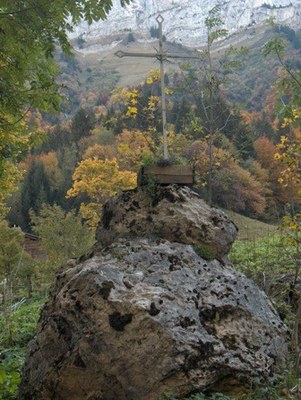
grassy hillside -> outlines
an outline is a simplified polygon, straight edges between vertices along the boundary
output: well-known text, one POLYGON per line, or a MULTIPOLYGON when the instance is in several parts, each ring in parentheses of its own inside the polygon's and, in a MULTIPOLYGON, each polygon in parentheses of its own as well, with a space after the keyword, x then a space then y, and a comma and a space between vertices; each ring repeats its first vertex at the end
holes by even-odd
MULTIPOLYGON (((228 99, 249 110, 261 111, 266 98, 270 93, 271 87, 277 76, 278 64, 276 58, 271 57, 264 59, 262 55, 262 50, 266 42, 275 36, 275 32, 267 28, 267 25, 248 27, 242 32, 231 35, 228 39, 217 44, 213 51, 217 61, 229 46, 239 47, 243 46, 249 49, 249 54, 245 57, 241 68, 234 73, 227 76, 227 81, 223 89, 228 99)), ((151 69, 160 68, 157 59, 126 57, 121 59, 114 55, 119 50, 130 52, 154 53, 158 45, 157 41, 145 42, 136 41, 126 44, 120 44, 116 47, 96 48, 91 48, 85 44, 83 48, 75 52, 77 62, 80 70, 76 76, 76 82, 79 86, 82 95, 90 91, 111 91, 114 87, 135 85, 143 81, 151 69)), ((195 54, 194 50, 175 43, 165 42, 165 48, 168 53, 188 55, 195 54)), ((180 68, 181 60, 168 60, 165 66, 166 72, 170 75, 180 68)), ((296 56, 296 48, 294 49, 292 43, 288 40, 287 50, 290 57, 296 56)), ((74 76, 69 76, 70 85, 74 85, 74 76)), ((198 63, 193 61, 193 68, 198 68, 198 63)))
POLYGON ((277 226, 269 224, 253 219, 241 215, 229 210, 224 210, 229 217, 237 226, 239 230, 238 236, 238 240, 245 241, 252 241, 261 238, 271 236, 277 232, 277 226))
MULTIPOLYGON (((154 58, 147 58, 141 57, 137 58, 133 57, 127 57, 119 58, 114 54, 120 50, 127 52, 152 53, 155 53, 158 46, 157 41, 144 43, 140 42, 132 42, 125 46, 121 45, 100 51, 87 53, 77 52, 76 57, 82 70, 80 78, 81 83, 89 89, 95 87, 86 81, 87 73, 92 72, 95 76, 107 73, 108 74, 115 74, 119 78, 117 86, 121 86, 136 85, 143 81, 151 69, 159 68, 159 62, 154 58)), ((172 43, 165 43, 165 49, 170 53, 188 55, 192 53, 191 49, 172 43)), ((178 62, 171 62, 166 63, 165 71, 173 71, 178 69, 178 62)), ((94 84, 97 82, 94 79, 94 84)))

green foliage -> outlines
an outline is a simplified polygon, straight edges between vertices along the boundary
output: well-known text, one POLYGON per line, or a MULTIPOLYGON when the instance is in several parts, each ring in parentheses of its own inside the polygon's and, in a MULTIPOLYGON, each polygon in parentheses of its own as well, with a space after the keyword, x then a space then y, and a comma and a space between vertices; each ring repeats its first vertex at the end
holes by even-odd
POLYGON ((176 154, 171 155, 168 159, 164 158, 156 158, 151 154, 144 154, 142 157, 141 164, 143 167, 156 166, 161 167, 165 167, 175 165, 187 165, 187 159, 184 158, 176 154))
MULTIPOLYGON (((279 381, 276 386, 265 386, 255 385, 250 388, 247 393, 239 395, 230 395, 222 393, 217 392, 205 393, 200 392, 192 395, 184 399, 187 400, 284 400, 288 398, 292 400, 295 399, 299 399, 298 392, 295 396, 292 392, 287 398, 287 395, 283 395, 280 393, 289 393, 289 389, 293 387, 297 388, 299 384, 299 380, 294 378, 294 380, 290 382, 285 381, 286 377, 284 377, 283 381, 279 381)), ((178 400, 179 398, 174 395, 171 391, 167 391, 164 395, 159 398, 159 400, 178 400)))
POLYGON ((34 297, 28 301, 24 298, 20 301, 13 304, 6 310, 0 310, 0 347, 1 351, 10 347, 15 346, 21 348, 27 345, 28 341, 32 338, 35 332, 37 320, 39 316, 40 310, 45 298, 34 297))
POLYGON ((209 246, 205 244, 198 244, 193 246, 194 249, 197 254, 204 259, 209 261, 214 259, 215 258, 215 254, 209 246))
POLYGON ((271 54, 273 54, 277 55, 277 57, 283 58, 284 54, 285 46, 284 40, 278 37, 274 37, 274 38, 267 42, 263 50, 263 56, 266 57, 271 54))
MULTIPOLYGON (((284 397, 279 394, 279 388, 271 386, 266 387, 256 386, 250 390, 250 392, 243 396, 242 395, 242 400, 284 400, 288 397, 284 397)), ((289 397, 292 399, 295 397, 289 397)))
POLYGON ((46 173, 44 165, 41 161, 33 161, 30 167, 28 172, 25 177, 22 185, 21 194, 21 211, 22 217, 21 224, 21 228, 25 230, 29 230, 30 221, 29 210, 32 209, 38 213, 43 203, 51 203, 50 183, 46 173))
POLYGON ((231 127, 229 128, 229 121, 233 113, 223 99, 221 92, 221 85, 225 83, 226 79, 228 73, 240 66, 240 58, 244 53, 244 51, 239 52, 233 46, 223 52, 219 63, 214 59, 213 45, 219 40, 227 37, 228 31, 222 27, 224 23, 220 17, 220 6, 217 5, 210 10, 208 16, 205 20, 205 24, 207 29, 207 48, 201 52, 201 67, 199 84, 192 82, 194 94, 196 90, 197 116, 201 116, 202 138, 206 146, 206 152, 207 158, 204 166, 206 170, 206 175, 202 170, 200 175, 205 176, 203 187, 207 193, 207 201, 211 206, 213 201, 213 185, 216 160, 214 148, 216 138, 219 134, 227 129, 231 132, 231 127))
POLYGON ((20 382, 20 377, 26 354, 26 347, 28 342, 33 336, 36 330, 36 326, 42 304, 44 303, 44 298, 37 298, 30 301, 16 303, 11 306, 9 310, 0 310, 0 398, 4 400, 13 400, 18 398, 18 386, 20 382))
POLYGON ((144 167, 148 167, 154 165, 155 163, 155 159, 153 155, 151 154, 144 154, 142 157, 141 161, 141 165, 144 167))
POLYGON ((283 244, 283 238, 279 235, 275 235, 272 236, 244 242, 240 241, 234 242, 230 254, 230 259, 236 268, 254 280, 262 287, 266 285, 273 285, 273 282, 281 271, 289 272, 289 270, 293 268, 293 264, 290 259, 286 256, 288 249, 283 244))
POLYGON ((177 400, 177 399, 174 395, 172 391, 167 391, 161 396, 160 396, 159 400, 177 400))
MULTIPOLYGON (((72 24, 76 24, 83 20, 91 23, 100 19, 104 19, 112 7, 112 0, 106 0, 99 2, 94 0, 76 1, 67 1, 62 0, 46 2, 42 0, 37 0, 33 6, 30 0, 16 0, 12 2, 8 0, 2 0, 0 14, 1 27, 0 34, 0 67, 1 71, 0 92, 0 181, 1 185, 0 198, 0 209, 5 196, 14 189, 6 183, 15 180, 16 170, 13 166, 22 153, 30 148, 37 137, 34 133, 34 129, 29 129, 23 121, 30 110, 36 108, 42 111, 58 111, 61 99, 56 78, 58 74, 58 69, 54 59, 54 52, 58 44, 64 52, 70 53, 71 47, 69 43, 67 33, 72 30, 72 24), (4 170, 6 180, 1 175, 4 170), (3 187, 5 190, 2 194, 3 187)), ((126 4, 130 0, 121 0, 121 4, 126 4)))
MULTIPOLYGON (((184 399, 189 400, 234 400, 234 398, 219 392, 213 393, 209 393, 205 394, 200 392, 192 395, 184 399)), ((162 395, 159 399, 160 400, 178 400, 178 397, 175 396, 172 391, 168 391, 162 395)))
POLYGON ((176 165, 187 165, 188 161, 187 159, 176 154, 172 154, 168 159, 162 158, 160 158, 155 161, 155 165, 159 166, 160 167, 176 165))
POLYGON ((205 25, 207 28, 209 33, 208 38, 208 43, 211 45, 215 40, 223 38, 227 36, 228 35, 228 31, 220 27, 223 25, 223 21, 220 17, 220 12, 221 10, 219 5, 217 5, 210 10, 205 20, 205 25))
MULTIPOLYGON (((57 42, 65 52, 70 52, 70 46, 67 35, 68 31, 73 31, 70 22, 70 16, 72 24, 77 24, 82 20, 86 20, 90 23, 104 18, 112 6, 111 0, 97 2, 93 0, 72 2, 58 1, 54 2, 45 2, 40 0, 32 8, 29 1, 17 0, 13 2, 7 1, 2 2, 0 15, 1 21, 1 37, 2 49, 0 54, 1 70, 5 78, 0 82, 6 89, 0 91, 6 94, 1 99, 1 109, 4 104, 10 111, 13 104, 18 112, 25 103, 35 106, 48 105, 55 105, 53 97, 47 98, 46 94, 50 95, 49 90, 53 90, 53 80, 56 72, 50 69, 54 67, 53 55, 57 42), (28 90, 23 91, 24 87, 28 90)), ((128 0, 121 2, 128 4, 128 0)))
POLYGON ((12 275, 12 270, 18 263, 20 259, 22 252, 23 235, 21 231, 17 229, 13 229, 9 227, 7 222, 3 220, 0 220, 0 280, 9 279, 12 275))
MULTIPOLYGON (((279 30, 278 34, 266 43, 263 50, 264 57, 275 56, 279 64, 285 73, 285 75, 282 74, 281 78, 277 86, 277 95, 279 103, 279 113, 281 117, 296 122, 300 120, 300 112, 301 102, 300 98, 301 82, 301 74, 300 69, 292 67, 286 57, 287 46, 287 42, 279 33, 281 29, 279 30), (282 97, 285 97, 287 101, 283 101, 282 97)), ((276 25, 272 22, 272 26, 276 28, 276 25)))
POLYGON ((0 291, 2 298, 2 304, 5 309, 9 308, 13 301, 25 295, 31 297, 34 290, 39 290, 43 288, 45 271, 44 266, 39 265, 37 261, 33 260, 29 254, 23 249, 24 235, 18 228, 10 228, 6 221, 0 221, 0 291))
POLYGON ((76 143, 82 138, 90 135, 91 131, 94 127, 94 119, 92 114, 81 108, 76 112, 72 120, 71 131, 71 138, 70 139, 76 142, 76 143))
POLYGON ((284 319, 291 332, 294 332, 296 321, 296 299, 293 294, 295 285, 299 276, 300 271, 299 254, 299 247, 289 240, 289 236, 285 232, 281 235, 276 233, 272 236, 251 241, 244 242, 236 241, 233 246, 229 256, 230 260, 237 269, 253 280, 263 289, 273 302, 282 318, 284 319))
POLYGON ((111 131, 102 126, 96 126, 92 131, 93 138, 95 138, 95 142, 98 144, 105 146, 106 145, 113 145, 115 141, 115 137, 111 131))
POLYGON ((143 176, 143 190, 150 198, 154 200, 156 197, 157 187, 158 185, 155 176, 151 175, 146 175, 148 176, 143 176))
POLYGON ((4 400, 14 400, 18 398, 17 392, 20 381, 22 367, 24 363, 25 357, 25 349, 14 348, 1 352, 1 357, 4 357, 4 360, 0 362, 0 398, 4 400))
POLYGON ((33 229, 42 239, 42 246, 48 255, 50 261, 56 265, 66 262, 70 258, 74 258, 86 253, 93 243, 94 239, 92 234, 86 225, 82 221, 80 217, 76 215, 74 211, 66 212, 60 207, 56 205, 52 206, 43 205, 38 215, 31 211, 31 218, 33 225, 34 223, 33 229))
POLYGON ((23 243, 24 237, 22 232, 18 229, 9 227, 6 221, 0 221, 0 292, 2 296, 2 303, 6 306, 19 294, 19 285, 26 286, 29 294, 31 290, 31 279, 35 269, 34 263, 31 258, 23 249, 23 243))

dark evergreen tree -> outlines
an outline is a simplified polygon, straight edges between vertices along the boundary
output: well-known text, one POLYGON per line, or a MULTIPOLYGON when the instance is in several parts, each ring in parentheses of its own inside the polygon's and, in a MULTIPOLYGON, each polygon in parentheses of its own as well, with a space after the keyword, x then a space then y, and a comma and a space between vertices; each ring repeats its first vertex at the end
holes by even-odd
POLYGON ((47 153, 51 151, 57 151, 67 145, 70 145, 72 141, 71 140, 71 136, 69 132, 68 132, 63 128, 59 125, 57 125, 52 131, 48 132, 46 137, 40 147, 34 149, 33 154, 36 154, 47 153))
POLYGON ((84 45, 85 45, 86 41, 84 40, 82 35, 80 35, 77 39, 77 44, 79 48, 79 49, 83 49, 84 45))
POLYGON ((285 25, 281 25, 280 27, 277 27, 274 29, 278 30, 285 35, 288 41, 291 42, 291 43, 295 49, 300 49, 301 47, 301 42, 300 37, 296 34, 295 30, 285 25))
POLYGON ((159 28, 153 27, 153 25, 150 29, 150 33, 151 37, 155 38, 159 38, 159 28))
POLYGON ((75 169, 78 162, 80 161, 78 157, 78 152, 75 142, 69 146, 66 146, 58 150, 58 154, 59 166, 62 172, 63 178, 62 182, 60 186, 57 190, 52 197, 53 197, 53 202, 61 206, 65 210, 69 210, 72 208, 78 209, 80 205, 81 199, 75 198, 66 198, 66 191, 72 187, 72 175, 75 169))
POLYGON ((252 123, 254 134, 255 132, 256 137, 264 136, 272 140, 273 142, 276 139, 275 132, 271 123, 268 116, 263 112, 261 116, 262 117, 255 120, 254 119, 253 125, 252 123))
POLYGON ((94 128, 95 124, 95 120, 94 115, 85 110, 81 108, 77 111, 77 112, 73 118, 71 128, 71 135, 72 141, 76 142, 76 143, 82 138, 86 136, 89 136, 92 129, 94 128))
POLYGON ((50 187, 47 175, 45 171, 43 163, 39 161, 34 161, 31 165, 29 170, 23 181, 21 192, 21 208, 22 220, 23 226, 20 227, 25 231, 30 231, 30 223, 29 210, 32 209, 37 213, 38 213, 43 203, 50 204, 51 202, 51 194, 50 187))
POLYGON ((128 35, 127 39, 127 43, 135 42, 135 38, 132 32, 131 31, 128 35))
POLYGON ((174 124, 176 134, 177 133, 181 133, 183 130, 184 126, 187 122, 187 117, 191 109, 190 105, 185 98, 186 97, 183 97, 179 100, 175 100, 170 114, 169 121, 170 122, 174 124))

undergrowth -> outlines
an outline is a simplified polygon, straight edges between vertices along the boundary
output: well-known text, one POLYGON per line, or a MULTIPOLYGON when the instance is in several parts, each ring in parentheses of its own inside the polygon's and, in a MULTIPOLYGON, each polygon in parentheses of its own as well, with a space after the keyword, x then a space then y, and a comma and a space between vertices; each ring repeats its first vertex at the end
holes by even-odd
POLYGON ((0 399, 5 400, 13 400, 18 398, 18 389, 22 369, 25 359, 28 341, 34 336, 41 307, 46 299, 39 297, 30 299, 23 299, 0 311, 0 399))

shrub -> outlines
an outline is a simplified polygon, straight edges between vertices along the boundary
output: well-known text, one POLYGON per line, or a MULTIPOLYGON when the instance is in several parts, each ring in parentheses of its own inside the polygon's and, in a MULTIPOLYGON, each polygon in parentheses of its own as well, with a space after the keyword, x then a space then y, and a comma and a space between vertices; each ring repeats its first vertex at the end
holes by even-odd
POLYGON ((215 255, 213 251, 208 245, 204 244, 198 244, 193 246, 194 250, 198 255, 204 259, 209 261, 215 259, 215 255))

